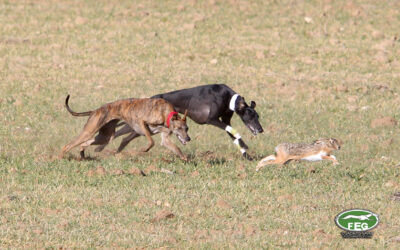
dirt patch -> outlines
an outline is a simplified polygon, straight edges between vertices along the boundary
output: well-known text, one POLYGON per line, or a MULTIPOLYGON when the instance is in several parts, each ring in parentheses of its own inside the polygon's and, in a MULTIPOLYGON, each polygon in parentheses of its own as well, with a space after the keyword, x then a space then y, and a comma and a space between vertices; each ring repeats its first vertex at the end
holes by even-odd
POLYGON ((395 187, 395 188, 399 187, 399 183, 395 182, 397 181, 390 180, 384 184, 384 187, 388 188, 395 187))
POLYGON ((122 175, 126 173, 121 169, 115 169, 117 170, 113 170, 112 173, 114 175, 122 175))
POLYGON ((386 140, 381 143, 381 146, 386 148, 387 147, 391 146, 394 142, 394 139, 392 138, 390 138, 386 140))
POLYGON ((143 171, 145 175, 148 175, 153 172, 160 172, 160 169, 153 165, 148 166, 144 171, 143 171))
POLYGON ((161 220, 174 218, 176 216, 173 213, 167 210, 162 210, 158 212, 157 212, 155 216, 151 221, 152 222, 157 222, 161 220))
POLYGON ((196 177, 200 175, 198 171, 194 171, 193 173, 192 171, 191 177, 196 177))
POLYGON ((385 117, 381 118, 377 118, 371 121, 371 126, 372 128, 387 127, 392 127, 397 126, 398 122, 392 117, 385 117))
POLYGON ((400 202, 400 192, 396 192, 398 193, 394 193, 392 197, 392 200, 400 202))
POLYGON ((282 195, 277 198, 277 201, 280 202, 288 200, 293 200, 293 196, 289 194, 285 195, 282 195))
POLYGON ((128 172, 130 174, 140 176, 145 176, 145 173, 143 171, 136 167, 132 167, 128 172))
POLYGON ((229 203, 222 199, 219 199, 216 203, 216 205, 220 208, 227 209, 231 209, 232 207, 229 203))

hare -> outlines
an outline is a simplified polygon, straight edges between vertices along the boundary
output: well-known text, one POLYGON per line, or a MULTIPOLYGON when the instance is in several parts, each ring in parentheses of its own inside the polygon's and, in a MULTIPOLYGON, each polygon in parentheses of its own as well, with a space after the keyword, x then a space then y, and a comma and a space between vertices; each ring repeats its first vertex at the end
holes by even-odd
POLYGON ((259 169, 265 165, 270 164, 284 164, 292 160, 296 160, 319 161, 325 159, 331 160, 335 165, 339 164, 335 156, 330 154, 333 150, 339 150, 341 146, 341 141, 334 138, 322 138, 310 143, 282 143, 278 145, 275 149, 276 152, 275 155, 271 155, 262 159, 258 164, 255 171, 259 171, 259 169))

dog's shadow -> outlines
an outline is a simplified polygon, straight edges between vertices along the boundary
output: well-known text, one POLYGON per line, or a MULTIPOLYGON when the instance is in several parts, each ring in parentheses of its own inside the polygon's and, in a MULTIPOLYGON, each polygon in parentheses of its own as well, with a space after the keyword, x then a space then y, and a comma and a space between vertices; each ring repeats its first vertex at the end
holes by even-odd
POLYGON ((87 161, 93 161, 98 162, 101 160, 97 157, 87 156, 84 157, 86 158, 81 158, 81 157, 70 154, 68 154, 67 157, 62 158, 65 159, 69 161, 76 161, 80 162, 87 161))
POLYGON ((218 165, 223 164, 227 162, 227 160, 225 157, 221 157, 217 156, 214 152, 210 151, 204 151, 206 152, 202 152, 195 154, 188 154, 188 162, 192 162, 196 164, 203 163, 205 162, 212 165, 218 165))

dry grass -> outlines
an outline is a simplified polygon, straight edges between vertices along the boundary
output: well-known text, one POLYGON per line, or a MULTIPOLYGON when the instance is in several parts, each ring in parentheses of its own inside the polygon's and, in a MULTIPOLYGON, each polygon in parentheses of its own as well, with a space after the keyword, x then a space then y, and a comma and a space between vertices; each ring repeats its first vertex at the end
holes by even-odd
MULTIPOLYGON (((380 121, 371 122, 376 118, 391 117, 398 120, 399 92, 399 1, 205 1, 1 1, 0 6, 0 151, 0 247, 5 248, 92 248, 140 247, 243 248, 291 247, 300 248, 397 248, 399 233, 398 201, 391 200, 391 195, 400 189, 399 172, 399 143, 398 126, 380 121), (255 173, 255 163, 244 161, 224 132, 209 126, 200 126, 191 122, 189 134, 194 140, 182 150, 191 156, 193 160, 185 164, 158 146, 147 154, 112 156, 90 152, 93 161, 53 160, 59 149, 81 130, 85 118, 72 118, 63 107, 65 95, 71 94, 71 106, 78 111, 92 109, 107 101, 128 97, 144 97, 171 90, 216 82, 226 83, 249 100, 255 100, 266 133, 253 138, 237 117, 232 121, 251 149, 251 153, 259 157, 270 154, 278 143, 285 141, 304 142, 325 136, 337 137, 345 141, 342 150, 336 154, 341 166, 333 166, 329 163, 292 163, 286 166, 265 168, 259 173, 255 173), (380 215, 382 220, 372 240, 343 240, 332 219, 342 210, 356 207, 368 209, 380 215), (129 173, 133 166, 149 173, 146 177, 129 173), (158 172, 161 168, 174 171, 174 175, 158 172)), ((139 138, 128 150, 139 147, 145 141, 139 138)), ((118 140, 110 148, 118 146, 118 140)))

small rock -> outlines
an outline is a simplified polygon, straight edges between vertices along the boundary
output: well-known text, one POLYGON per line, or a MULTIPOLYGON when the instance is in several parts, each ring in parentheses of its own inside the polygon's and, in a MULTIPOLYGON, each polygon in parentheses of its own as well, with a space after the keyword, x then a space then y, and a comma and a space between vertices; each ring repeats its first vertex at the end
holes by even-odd
POLYGON ((368 106, 363 106, 363 108, 362 106, 360 110, 362 111, 366 111, 370 109, 372 107, 368 106))
POLYGON ((312 23, 313 21, 314 20, 310 17, 304 17, 304 21, 307 23, 312 23))
POLYGON ((164 168, 161 168, 160 172, 167 174, 172 174, 170 175, 175 174, 173 172, 164 168))
POLYGON ((210 64, 217 64, 218 62, 218 60, 216 59, 212 59, 211 61, 210 59, 210 64))

